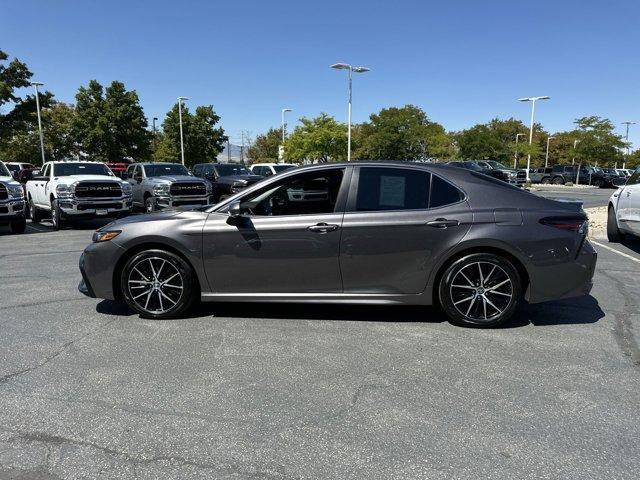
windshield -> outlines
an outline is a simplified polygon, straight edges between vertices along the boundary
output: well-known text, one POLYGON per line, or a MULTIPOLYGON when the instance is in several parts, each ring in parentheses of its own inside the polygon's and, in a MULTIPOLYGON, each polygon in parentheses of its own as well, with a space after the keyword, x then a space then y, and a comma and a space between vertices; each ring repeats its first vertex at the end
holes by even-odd
POLYGON ((85 175, 96 175, 113 176, 113 174, 106 165, 99 163, 80 163, 71 162, 67 163, 53 164, 53 175, 56 176, 85 175))
POLYGON ((219 176, 243 175, 247 175, 251 174, 247 168, 241 165, 233 164, 225 164, 221 165, 216 165, 215 168, 219 176))
POLYGON ((485 163, 487 163, 493 167, 495 169, 507 169, 509 168, 499 162, 495 161, 488 161, 485 163))
POLYGON ((11 174, 3 162, 0 162, 0 176, 11 176, 11 174))
POLYGON ((182 165, 176 164, 155 164, 153 165, 145 165, 145 171, 147 177, 155 177, 169 175, 190 175, 186 168, 182 165))
POLYGON ((277 165, 273 166, 273 168, 277 174, 278 173, 289 169, 296 167, 293 165, 277 165))

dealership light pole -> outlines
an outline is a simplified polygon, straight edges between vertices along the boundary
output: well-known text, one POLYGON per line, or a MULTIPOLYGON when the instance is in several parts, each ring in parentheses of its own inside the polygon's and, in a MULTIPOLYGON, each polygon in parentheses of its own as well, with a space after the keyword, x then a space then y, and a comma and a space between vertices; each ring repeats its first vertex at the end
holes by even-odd
POLYGON ((284 144, 286 136, 286 131, 285 114, 286 112, 290 112, 293 110, 289 108, 283 108, 281 111, 281 123, 282 139, 282 143, 280 147, 279 148, 278 155, 278 159, 280 160, 284 160, 284 144))
POLYGON ((545 168, 549 167, 548 166, 549 150, 550 139, 556 138, 552 136, 549 136, 547 140, 546 152, 545 161, 545 168))
POLYGON ((525 136, 525 134, 521 133, 517 133, 516 136, 515 154, 514 159, 514 169, 518 168, 517 167, 518 155, 518 145, 519 137, 521 136, 525 136))
POLYGON ((156 122, 158 119, 157 117, 153 117, 152 121, 153 139, 152 137, 153 143, 152 142, 154 154, 155 154, 156 148, 156 122))
POLYGON ((628 144, 629 130, 629 126, 634 124, 635 126, 636 122, 626 121, 621 123, 625 125, 626 125, 626 137, 625 135, 627 146, 627 154, 624 160, 623 159, 623 164, 622 168, 625 169, 626 167, 626 159, 628 159, 630 152, 630 147, 628 144))
MULTIPOLYGON (((529 138, 529 145, 533 144, 532 143, 533 131, 534 123, 535 105, 536 101, 541 100, 547 100, 551 98, 548 96, 539 96, 535 97, 526 97, 518 99, 519 101, 524 102, 530 101, 532 103, 531 116, 529 138)), ((529 151, 527 162, 526 174, 526 178, 529 183, 530 177, 529 173, 530 171, 531 155, 529 151)))
POLYGON ((185 165, 184 148, 183 134, 182 113, 182 102, 188 100, 188 97, 181 96, 177 98, 179 110, 179 125, 180 135, 181 155, 182 165, 185 165))
POLYGON ((43 137, 43 132, 42 128, 40 107, 39 100, 39 94, 38 87, 45 84, 41 82, 35 82, 30 82, 33 87, 34 85, 36 104, 37 114, 39 133, 40 145, 41 151, 42 165, 44 165, 45 161, 44 140, 43 137))
POLYGON ((573 147, 573 152, 572 165, 575 165, 575 153, 577 145, 579 142, 579 140, 574 140, 573 147))
POLYGON ((330 66, 331 68, 338 69, 344 69, 348 70, 348 138, 348 156, 347 161, 351 161, 351 121, 352 99, 352 72, 360 73, 364 73, 370 71, 370 69, 366 67, 358 66, 353 66, 349 64, 341 63, 337 63, 330 66))

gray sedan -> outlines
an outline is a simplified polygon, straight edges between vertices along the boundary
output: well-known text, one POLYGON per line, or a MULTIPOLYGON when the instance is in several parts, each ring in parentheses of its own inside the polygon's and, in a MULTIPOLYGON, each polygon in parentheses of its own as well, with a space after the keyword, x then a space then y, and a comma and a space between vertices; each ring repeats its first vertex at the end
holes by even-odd
POLYGON ((286 172, 250 187, 216 205, 189 211, 171 210, 119 220, 98 230, 79 261, 83 278, 79 290, 92 297, 123 300, 143 317, 157 319, 182 316, 196 300, 219 302, 308 302, 440 305, 455 324, 493 326, 508 320, 524 300, 533 303, 589 294, 597 256, 587 238, 587 218, 580 204, 543 199, 477 172, 436 164, 380 162, 354 162, 310 166, 286 172))

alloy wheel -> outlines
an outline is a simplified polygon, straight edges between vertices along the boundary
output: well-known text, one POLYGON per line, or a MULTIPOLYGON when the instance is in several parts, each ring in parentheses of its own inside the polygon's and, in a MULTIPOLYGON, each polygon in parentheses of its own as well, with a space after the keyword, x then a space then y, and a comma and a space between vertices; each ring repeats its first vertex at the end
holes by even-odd
POLYGON ((485 261, 479 261, 464 265, 454 274, 450 287, 450 296, 453 306, 462 316, 475 322, 489 322, 501 316, 510 305, 514 296, 513 282, 505 270, 497 264, 485 261))
POLYGON ((140 260, 130 268, 127 280, 127 286, 131 300, 144 312, 155 315, 164 314, 176 308, 184 294, 184 280, 178 268, 171 262, 166 259, 158 257, 148 257, 140 260))

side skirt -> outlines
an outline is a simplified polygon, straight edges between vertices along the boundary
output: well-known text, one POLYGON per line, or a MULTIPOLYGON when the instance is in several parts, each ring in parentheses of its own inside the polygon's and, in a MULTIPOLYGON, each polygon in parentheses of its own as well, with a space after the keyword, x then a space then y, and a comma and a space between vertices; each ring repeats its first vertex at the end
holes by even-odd
POLYGON ((200 294, 202 302, 248 302, 271 303, 316 303, 339 304, 375 304, 398 305, 430 305, 431 303, 426 295, 416 294, 371 294, 365 293, 361 294, 349 293, 213 293, 208 292, 200 294))

